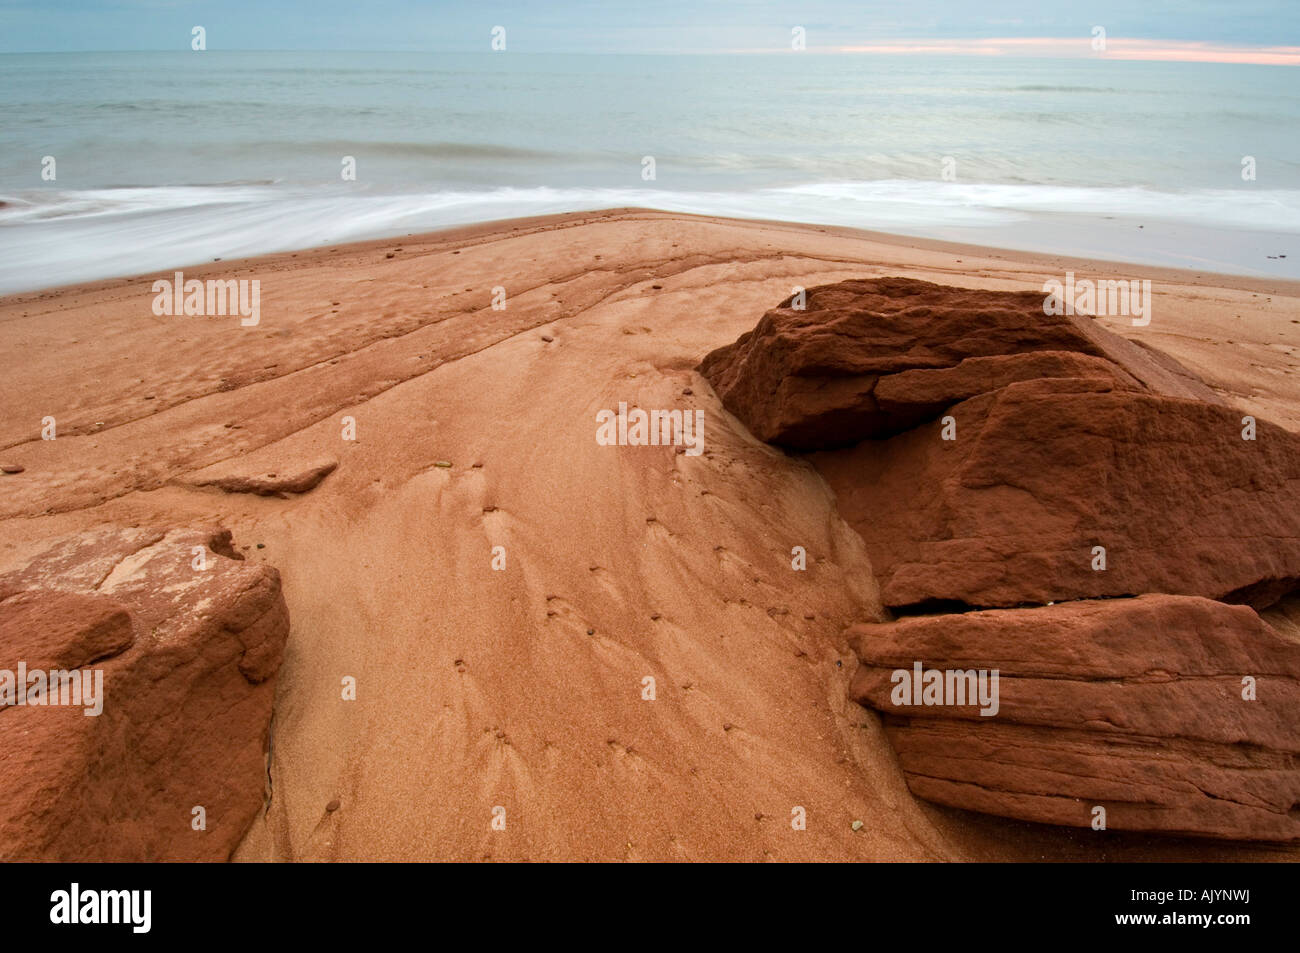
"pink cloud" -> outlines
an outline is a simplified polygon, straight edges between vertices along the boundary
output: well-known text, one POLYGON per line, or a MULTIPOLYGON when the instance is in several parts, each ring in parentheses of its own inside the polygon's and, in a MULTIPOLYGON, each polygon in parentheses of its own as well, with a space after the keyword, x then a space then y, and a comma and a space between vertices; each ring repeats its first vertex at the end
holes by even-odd
POLYGON ((839 47, 833 52, 884 54, 941 54, 987 56, 1094 57, 1128 60, 1237 63, 1300 66, 1300 46, 1242 46, 1193 41, 1154 40, 1118 37, 1107 37, 1105 52, 1093 51, 1091 35, 1078 37, 1035 37, 882 41, 878 43, 839 47))

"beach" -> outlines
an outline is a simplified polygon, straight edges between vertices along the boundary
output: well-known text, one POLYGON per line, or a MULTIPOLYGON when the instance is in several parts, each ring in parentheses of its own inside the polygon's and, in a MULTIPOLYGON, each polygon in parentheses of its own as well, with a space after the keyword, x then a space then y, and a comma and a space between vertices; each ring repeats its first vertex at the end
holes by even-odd
POLYGON ((841 517, 828 484, 806 459, 761 442, 724 409, 697 367, 704 354, 732 342, 795 290, 855 278, 902 276, 965 288, 1036 292, 1066 276, 1151 281, 1149 324, 1116 314, 1097 319, 1111 331, 1162 350, 1202 377, 1230 407, 1300 433, 1300 282, 1006 251, 827 226, 728 219, 624 208, 498 222, 109 279, 0 297, 0 347, 7 387, 0 456, 23 471, 2 476, 0 572, 22 566, 56 537, 109 526, 225 525, 246 560, 278 568, 292 625, 275 693, 266 806, 234 853, 234 860, 1296 860, 1296 850, 1116 833, 1101 845, 1085 831, 1041 826, 934 806, 911 795, 876 714, 847 698, 856 662, 842 631, 883 611, 862 540, 841 517), (703 453, 667 446, 604 446, 595 439, 598 412, 621 405, 703 411, 703 453), (184 280, 258 282, 258 321, 236 314, 158 314, 156 285, 181 270, 184 280), (807 572, 789 571, 794 546, 806 548, 807 572), (791 829, 793 809, 805 811, 806 830, 791 829), (52 417, 58 439, 41 439, 52 417), (355 701, 339 691, 353 678, 355 701))

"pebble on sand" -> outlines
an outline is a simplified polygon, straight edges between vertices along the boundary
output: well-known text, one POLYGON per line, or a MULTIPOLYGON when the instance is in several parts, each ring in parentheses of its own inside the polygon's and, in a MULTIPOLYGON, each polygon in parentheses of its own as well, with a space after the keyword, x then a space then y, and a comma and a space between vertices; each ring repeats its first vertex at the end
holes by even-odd
POLYGON ((864 825, 861 820, 854 820, 850 828, 855 832, 860 830, 864 825))
POLYGON ((341 807, 340 799, 336 798, 328 802, 325 809, 328 813, 332 813, 336 811, 341 807))
POLYGON ((0 464, 0 472, 8 474, 15 474, 24 472, 25 468, 21 465, 10 463, 6 463, 4 464, 0 464))
POLYGON ((450 468, 454 465, 449 461, 436 461, 434 464, 435 467, 444 468, 450 468))

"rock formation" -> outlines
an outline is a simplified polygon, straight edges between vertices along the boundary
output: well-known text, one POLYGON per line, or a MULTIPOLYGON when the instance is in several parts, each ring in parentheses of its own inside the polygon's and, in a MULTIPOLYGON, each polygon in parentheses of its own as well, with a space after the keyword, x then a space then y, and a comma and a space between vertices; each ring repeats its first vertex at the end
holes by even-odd
POLYGON ((289 628, 277 570, 246 562, 234 552, 229 531, 109 529, 59 542, 21 570, 0 577, 0 772, 6 780, 0 798, 0 859, 84 861, 226 860, 263 804, 272 698, 289 628), (34 680, 19 688, 14 677, 22 670, 50 686, 42 696, 34 680))
POLYGON ((790 298, 765 314, 753 331, 706 356, 699 367, 724 403, 759 439, 791 449, 808 450, 842 447, 902 432, 943 407, 1016 381, 1050 377, 1083 377, 1107 381, 1118 387, 1220 404, 1214 392, 1171 358, 1109 332, 1085 315, 1044 315, 1043 294, 959 289, 911 279, 892 277, 847 281, 806 290, 806 308, 796 311, 790 298))
MULTIPOLYGON (((302 494, 312 490, 337 468, 339 461, 332 459, 319 459, 309 463, 293 465, 286 469, 262 473, 224 473, 220 475, 196 475, 186 480, 192 486, 211 486, 230 493, 248 493, 257 495, 282 498, 289 494, 302 494)), ((231 470, 231 464, 219 464, 218 469, 231 470)))
POLYGON ((1300 840, 1300 645, 1274 631, 1249 608, 1186 596, 1148 595, 1137 598, 1071 602, 1048 607, 929 616, 851 627, 849 638, 862 662, 850 686, 854 700, 883 712, 886 729, 914 794, 935 802, 1046 823, 1090 827, 1102 807, 1107 829, 1134 829, 1237 839, 1300 840), (897 690, 919 661, 924 669, 998 672, 996 714, 985 718, 973 704, 910 704, 912 697, 897 690))
POLYGON ((803 311, 787 299, 734 344, 710 353, 700 366, 727 407, 759 438, 809 455, 835 492, 841 514, 865 541, 885 606, 896 611, 941 613, 852 627, 848 635, 862 663, 851 684, 856 701, 880 711, 913 793, 938 803, 1045 823, 1094 828, 1101 810, 1106 828, 1249 840, 1300 840, 1300 644, 1255 614, 1300 589, 1300 437, 1231 409, 1200 380, 1168 357, 1107 332, 1087 316, 1044 315, 1042 294, 966 290, 885 277, 809 289, 803 311), (998 671, 996 702, 904 691, 921 678, 957 689, 998 671))
POLYGON ((1063 379, 1019 382, 949 407, 955 439, 945 441, 939 421, 885 440, 813 457, 837 495, 841 514, 865 539, 886 606, 904 610, 932 605, 1002 607, 1157 592, 1196 595, 1265 607, 1300 585, 1300 437, 1258 421, 1253 441, 1242 439, 1242 413, 1221 406, 1119 389, 1098 380, 1063 379))

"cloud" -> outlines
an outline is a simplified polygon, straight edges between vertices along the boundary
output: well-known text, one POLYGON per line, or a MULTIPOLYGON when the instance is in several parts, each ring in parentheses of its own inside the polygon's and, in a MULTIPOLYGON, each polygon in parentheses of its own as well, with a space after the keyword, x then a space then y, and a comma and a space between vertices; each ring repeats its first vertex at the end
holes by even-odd
POLYGON ((1060 58, 1103 57, 1108 59, 1183 62, 1210 62, 1300 66, 1300 46, 1263 46, 1220 44, 1210 42, 1107 37, 1104 53, 1093 50, 1091 36, 1076 37, 1013 37, 972 39, 950 38, 927 40, 901 40, 834 47, 828 52, 888 55, 929 54, 985 56, 1025 56, 1060 58))

